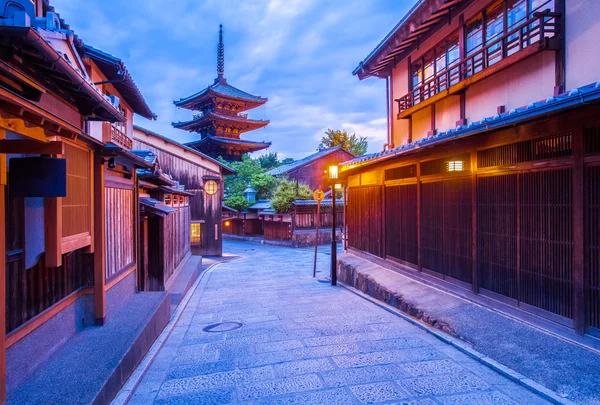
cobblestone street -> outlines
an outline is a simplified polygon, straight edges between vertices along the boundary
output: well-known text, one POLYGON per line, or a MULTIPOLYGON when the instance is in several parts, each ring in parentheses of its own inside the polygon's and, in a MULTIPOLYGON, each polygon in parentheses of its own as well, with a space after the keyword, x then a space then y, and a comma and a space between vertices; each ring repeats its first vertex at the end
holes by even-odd
POLYGON ((283 248, 227 241, 223 250, 241 257, 219 265, 206 272, 178 321, 132 395, 130 404, 223 404, 350 404, 373 403, 400 404, 536 404, 545 402, 526 389, 512 382, 414 325, 341 287, 317 281, 328 274, 328 254, 320 253, 317 279, 312 278, 312 250, 283 248), (223 322, 233 322, 213 327, 208 326, 223 322))

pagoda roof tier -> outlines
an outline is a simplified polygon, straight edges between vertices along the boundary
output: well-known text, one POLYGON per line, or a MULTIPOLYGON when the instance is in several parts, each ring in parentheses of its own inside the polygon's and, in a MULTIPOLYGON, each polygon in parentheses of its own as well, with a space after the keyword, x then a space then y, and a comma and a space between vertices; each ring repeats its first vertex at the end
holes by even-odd
POLYGON ((193 95, 173 102, 177 107, 197 111, 201 110, 203 105, 209 103, 215 98, 221 98, 239 105, 238 111, 246 111, 257 107, 267 102, 269 99, 252 95, 236 88, 228 84, 226 80, 217 78, 214 84, 193 95))
POLYGON ((187 143, 185 145, 200 151, 211 156, 216 157, 220 156, 227 160, 241 160, 242 154, 249 153, 268 148, 272 144, 269 142, 262 142, 220 137, 207 136, 205 138, 187 143))
POLYGON ((193 132, 202 132, 199 130, 210 126, 217 127, 228 127, 238 129, 237 133, 241 133, 261 128, 267 125, 270 121, 266 120, 256 120, 248 119, 246 115, 232 115, 220 114, 213 111, 210 111, 205 114, 200 115, 192 120, 182 122, 172 123, 173 127, 193 132))

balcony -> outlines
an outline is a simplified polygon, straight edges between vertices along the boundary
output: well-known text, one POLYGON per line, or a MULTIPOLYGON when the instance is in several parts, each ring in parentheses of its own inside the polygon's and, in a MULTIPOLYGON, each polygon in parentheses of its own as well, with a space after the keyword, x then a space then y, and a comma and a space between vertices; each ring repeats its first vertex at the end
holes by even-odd
POLYGON ((561 28, 561 22, 560 15, 547 10, 534 15, 509 31, 501 37, 484 45, 481 49, 456 62, 424 81, 421 85, 402 97, 395 100, 398 104, 398 119, 407 118, 416 112, 448 96, 462 92, 472 85, 502 70, 543 50, 559 50, 561 45, 557 38, 561 28))
POLYGON ((133 148, 133 142, 131 138, 127 136, 126 132, 122 129, 113 124, 106 122, 102 123, 102 141, 105 143, 111 143, 121 147, 129 150, 133 148))

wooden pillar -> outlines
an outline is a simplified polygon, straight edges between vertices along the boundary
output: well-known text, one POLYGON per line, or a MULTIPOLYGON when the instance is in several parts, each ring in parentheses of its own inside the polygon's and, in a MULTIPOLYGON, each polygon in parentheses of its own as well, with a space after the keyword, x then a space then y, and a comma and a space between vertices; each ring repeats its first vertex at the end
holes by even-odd
POLYGON ((479 282, 477 260, 477 151, 472 149, 470 158, 471 180, 471 186, 472 188, 471 193, 472 215, 472 290, 476 295, 479 291, 479 282))
POLYGON ((555 53, 555 84, 554 95, 558 95, 565 91, 566 73, 566 23, 567 25, 566 17, 565 0, 555 0, 555 12, 561 16, 556 17, 561 24, 558 25, 559 29, 558 38, 560 42, 560 47, 555 53))
POLYGON ((421 174, 420 165, 420 161, 416 163, 416 170, 417 192, 417 235, 418 263, 418 270, 422 272, 421 244, 421 197, 421 180, 420 178, 421 174))
POLYGON ((95 324, 100 326, 104 324, 106 316, 105 268, 105 203, 105 173, 102 156, 95 156, 94 184, 94 249, 94 308, 95 324))
POLYGON ((133 174, 133 183, 134 187, 133 196, 134 201, 132 203, 133 211, 133 219, 134 255, 134 259, 136 263, 136 273, 135 277, 136 281, 136 291, 139 291, 146 287, 142 284, 140 276, 141 272, 140 267, 141 260, 140 259, 140 243, 141 239, 140 235, 141 229, 140 224, 140 220, 139 187, 137 173, 134 165, 132 170, 133 174))
MULTIPOLYGON (((6 400, 6 346, 5 342, 6 334, 6 234, 5 219, 6 167, 6 154, 0 154, 0 245, 0 404, 4 404, 6 400)), ((0 129, 0 139, 5 138, 5 132, 0 129)))
POLYGON ((586 322, 585 289, 586 283, 584 269, 584 208, 585 204, 584 199, 584 189, 583 136, 581 128, 573 131, 572 138, 572 144, 574 163, 572 177, 572 190, 573 216, 572 221, 573 243, 573 322, 574 328, 578 334, 583 335, 586 331, 586 322))

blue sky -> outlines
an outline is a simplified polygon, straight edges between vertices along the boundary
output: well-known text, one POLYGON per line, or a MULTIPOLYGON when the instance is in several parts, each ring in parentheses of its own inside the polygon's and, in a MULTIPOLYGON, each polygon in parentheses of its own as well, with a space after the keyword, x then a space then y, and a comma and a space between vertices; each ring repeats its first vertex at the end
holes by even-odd
POLYGON ((225 76, 230 84, 243 90, 269 99, 266 105, 250 112, 250 117, 272 121, 267 127, 244 135, 246 139, 272 141, 271 151, 277 151, 281 157, 300 158, 315 151, 322 133, 328 128, 342 129, 369 137, 369 151, 378 151, 385 141, 386 128, 385 107, 385 80, 371 78, 360 82, 351 72, 412 6, 414 0, 205 0, 88 0, 84 1, 52 0, 56 10, 86 43, 123 59, 153 111, 158 115, 158 121, 149 121, 136 116, 137 124, 183 142, 193 139, 196 135, 171 128, 171 122, 191 118, 190 112, 176 108, 171 101, 193 94, 211 84, 216 76, 216 50, 219 23, 224 24, 225 58, 225 76))

